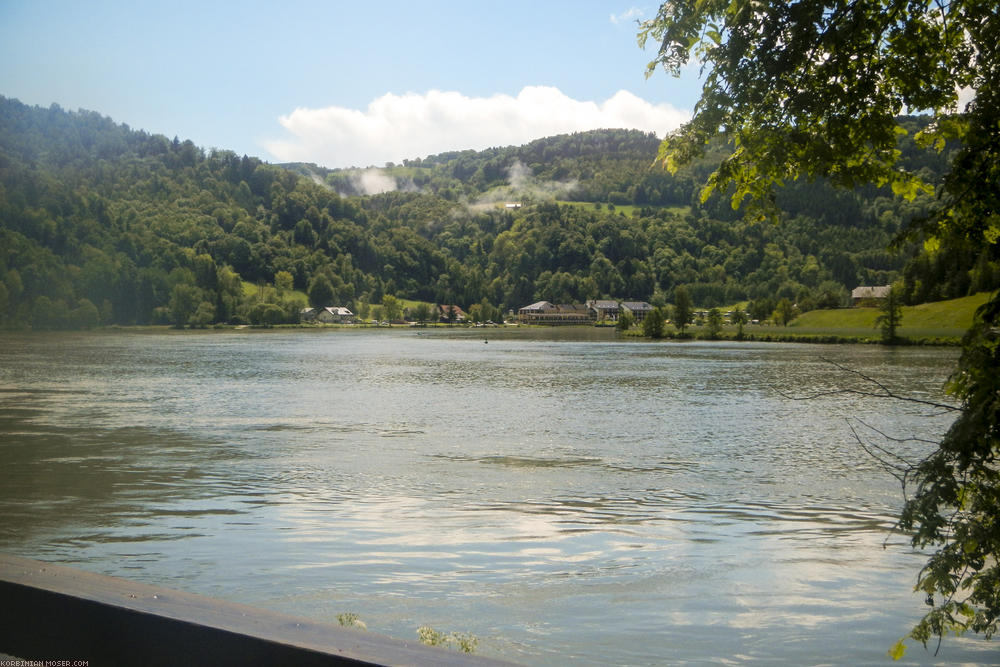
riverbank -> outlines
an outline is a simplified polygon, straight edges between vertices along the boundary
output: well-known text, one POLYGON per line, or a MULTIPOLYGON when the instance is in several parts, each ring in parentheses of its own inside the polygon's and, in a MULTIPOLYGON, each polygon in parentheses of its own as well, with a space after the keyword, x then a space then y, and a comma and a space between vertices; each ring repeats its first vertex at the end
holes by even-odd
MULTIPOLYGON (((597 327, 590 325, 551 327, 540 325, 498 325, 487 328, 464 325, 416 326, 404 324, 375 326, 366 324, 340 325, 295 324, 263 326, 218 324, 202 328, 178 328, 166 325, 110 326, 84 330, 57 330, 5 329, 0 332, 14 335, 40 333, 76 335, 103 334, 167 334, 182 335, 243 332, 248 334, 276 332, 390 332, 410 331, 418 334, 443 334, 449 332, 477 332, 485 337, 521 331, 526 334, 531 331, 560 331, 565 334, 585 332, 606 332, 619 339, 648 340, 639 327, 625 332, 614 331, 609 327, 597 327)), ((728 325, 715 335, 710 335, 707 327, 691 325, 684 334, 670 328, 657 340, 678 342, 704 341, 754 342, 875 345, 883 343, 877 331, 842 327, 797 327, 793 324, 787 327, 764 325, 746 325, 741 336, 736 327, 728 325)), ((954 330, 940 334, 908 333, 905 328, 894 344, 904 346, 960 346, 964 331, 954 330)))
MULTIPOLYGON (((848 333, 834 329, 809 332, 794 331, 789 328, 772 326, 766 327, 745 328, 742 337, 735 328, 728 327, 715 336, 709 335, 706 327, 689 327, 687 332, 682 335, 678 332, 667 332, 657 340, 676 341, 705 341, 709 340, 741 342, 811 343, 816 344, 883 344, 881 338, 876 334, 865 335, 848 333)), ((960 346, 962 338, 961 334, 950 336, 902 336, 897 338, 893 345, 912 346, 960 346)), ((641 339, 645 338, 640 330, 632 330, 622 335, 641 339)))
MULTIPOLYGON (((715 340, 839 344, 879 344, 883 343, 877 320, 882 311, 876 307, 853 307, 810 311, 797 317, 786 326, 766 324, 745 325, 741 336, 738 327, 726 324, 716 335, 710 335, 707 325, 693 325, 688 327, 683 335, 669 325, 662 338, 666 340, 715 340)), ((967 330, 972 326, 976 310, 990 298, 990 293, 981 293, 958 299, 902 307, 902 321, 895 344, 915 346, 959 346, 967 330)), ((623 335, 642 338, 642 331, 636 327, 623 335)))
MULTIPOLYGON (((877 308, 854 307, 812 311, 802 314, 786 326, 766 324, 748 324, 743 327, 742 336, 736 325, 727 325, 714 335, 710 335, 707 325, 689 325, 683 335, 668 324, 661 341, 710 340, 831 344, 882 344, 881 335, 876 321, 881 311, 877 308)), ((895 344, 907 346, 958 346, 967 330, 971 327, 976 310, 989 299, 990 293, 980 293, 959 299, 902 307, 902 322, 895 344)), ((391 324, 369 322, 352 324, 328 324, 306 323, 259 326, 247 325, 215 324, 194 331, 223 331, 354 330, 363 329, 388 330, 411 329, 424 331, 471 330, 495 331, 538 328, 545 329, 552 328, 544 325, 500 324, 399 323, 391 324)), ((79 331, 102 332, 156 333, 192 331, 165 325, 146 325, 132 326, 112 325, 79 331)), ((626 338, 645 339, 640 327, 618 334, 626 338)), ((561 328, 582 329, 595 328, 589 324, 561 328)), ((11 333, 30 331, 30 329, 2 329, 11 333)))

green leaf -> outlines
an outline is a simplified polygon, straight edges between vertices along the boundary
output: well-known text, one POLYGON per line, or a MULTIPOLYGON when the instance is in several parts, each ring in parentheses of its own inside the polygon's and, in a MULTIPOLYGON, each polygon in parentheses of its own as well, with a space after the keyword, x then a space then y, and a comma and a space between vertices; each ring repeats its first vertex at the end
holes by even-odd
POLYGON ((900 196, 908 201, 912 201, 917 196, 917 189, 912 181, 899 178, 892 180, 891 187, 893 192, 896 196, 900 196))
POLYGON ((987 223, 983 233, 985 241, 992 245, 997 243, 1000 238, 1000 216, 992 215, 987 219, 987 223))
POLYGON ((903 638, 895 643, 888 652, 889 656, 894 660, 899 660, 904 656, 906 649, 903 638))

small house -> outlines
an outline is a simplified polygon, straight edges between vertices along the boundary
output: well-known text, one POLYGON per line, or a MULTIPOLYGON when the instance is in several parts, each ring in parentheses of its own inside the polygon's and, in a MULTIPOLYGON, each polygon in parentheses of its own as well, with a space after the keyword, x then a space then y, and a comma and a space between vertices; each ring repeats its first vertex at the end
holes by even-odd
POLYGON ((436 306, 439 322, 459 323, 467 321, 467 315, 460 306, 453 305, 440 304, 436 306))
POLYGON ((886 285, 884 286, 860 286, 851 291, 852 305, 857 306, 863 302, 868 301, 877 301, 887 299, 892 285, 886 285))
POLYGON ((320 310, 316 318, 319 321, 325 323, 348 324, 353 324, 355 320, 355 316, 350 310, 345 307, 327 307, 320 310))

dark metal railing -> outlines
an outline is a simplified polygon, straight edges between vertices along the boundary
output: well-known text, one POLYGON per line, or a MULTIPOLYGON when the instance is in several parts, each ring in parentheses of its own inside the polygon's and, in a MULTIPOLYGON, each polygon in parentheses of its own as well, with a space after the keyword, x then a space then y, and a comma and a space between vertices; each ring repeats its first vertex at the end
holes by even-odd
POLYGON ((38 561, 0 554, 0 653, 67 666, 142 665, 277 665, 312 666, 347 665, 484 666, 508 664, 497 660, 424 646, 420 643, 391 639, 364 631, 292 617, 247 606, 38 561))

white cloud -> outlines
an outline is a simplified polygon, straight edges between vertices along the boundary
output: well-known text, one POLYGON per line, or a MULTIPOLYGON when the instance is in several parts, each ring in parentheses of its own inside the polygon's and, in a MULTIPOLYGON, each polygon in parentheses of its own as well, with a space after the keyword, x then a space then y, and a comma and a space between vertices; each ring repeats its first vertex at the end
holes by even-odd
POLYGON ((299 108, 278 120, 290 136, 261 143, 279 161, 313 162, 328 167, 370 166, 454 150, 480 150, 495 146, 520 145, 545 136, 603 128, 628 128, 654 132, 661 136, 689 119, 691 114, 667 104, 652 104, 627 91, 620 91, 604 102, 574 100, 552 86, 527 86, 515 97, 500 94, 489 97, 469 97, 457 92, 431 90, 424 94, 408 93, 401 95, 389 93, 372 101, 364 111, 340 107, 315 109, 299 108))
POLYGON ((610 15, 610 21, 615 25, 640 19, 644 16, 644 11, 641 9, 636 7, 632 7, 627 10, 619 14, 614 14, 610 15))

